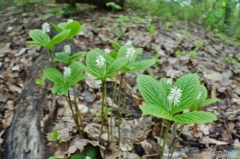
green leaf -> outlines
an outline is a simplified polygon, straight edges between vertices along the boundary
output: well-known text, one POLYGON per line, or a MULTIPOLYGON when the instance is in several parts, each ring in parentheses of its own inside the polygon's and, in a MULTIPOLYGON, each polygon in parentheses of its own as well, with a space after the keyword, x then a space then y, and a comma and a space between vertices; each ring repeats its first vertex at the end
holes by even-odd
POLYGON ((42 32, 42 30, 36 29, 32 30, 30 30, 29 35, 33 40, 33 41, 37 42, 34 44, 41 44, 41 46, 46 47, 50 41, 50 38, 47 33, 42 32))
POLYGON ((96 147, 92 146, 93 145, 88 144, 84 149, 85 154, 90 157, 92 158, 96 157, 98 152, 96 147))
POLYGON ((29 45, 39 46, 43 46, 42 43, 34 41, 27 41, 26 43, 29 45))
POLYGON ((167 96, 163 87, 154 79, 152 77, 140 74, 139 74, 137 78, 137 80, 138 88, 145 101, 148 103, 146 104, 151 104, 159 107, 160 111, 161 110, 169 111, 168 104, 167 96))
POLYGON ((63 22, 61 23, 60 23, 57 25, 60 31, 61 28, 61 31, 66 30, 66 27, 68 23, 67 22, 63 22))
POLYGON ((100 52, 99 49, 94 49, 90 50, 87 54, 86 61, 87 69, 89 73, 96 77, 100 77, 104 75, 105 75, 106 64, 105 65, 104 67, 100 69, 101 68, 97 67, 96 62, 97 57, 100 55, 104 56, 103 55, 103 54, 100 49, 100 52))
POLYGON ((47 135, 47 139, 55 141, 58 139, 58 134, 59 136, 58 131, 57 129, 54 129, 52 133, 53 134, 47 135))
POLYGON ((50 24, 56 29, 54 30, 58 30, 56 31, 60 32, 63 30, 59 27, 57 27, 59 26, 53 23, 50 24))
POLYGON ((50 49, 56 44, 63 42, 62 41, 66 39, 70 32, 69 28, 68 30, 65 30, 59 33, 55 36, 54 36, 50 42, 47 47, 50 49))
POLYGON ((116 41, 109 39, 109 41, 116 50, 118 51, 120 48, 121 47, 120 44, 119 45, 116 41))
POLYGON ((172 86, 172 85, 168 83, 168 80, 170 79, 166 78, 161 78, 159 82, 160 82, 161 85, 165 90, 167 94, 169 93, 170 89, 172 86))
POLYGON ((55 95, 63 95, 67 94, 69 87, 65 84, 58 84, 52 87, 52 93, 55 95))
POLYGON ((119 57, 121 58, 116 58, 118 59, 114 60, 114 62, 110 64, 107 70, 106 75, 110 75, 115 73, 122 67, 127 63, 127 58, 125 57, 119 57))
POLYGON ((133 46, 129 45, 125 45, 121 47, 118 52, 118 57, 126 57, 127 53, 127 51, 129 48, 133 48, 135 51, 135 53, 133 59, 130 61, 133 62, 137 59, 136 58, 139 53, 138 52, 139 50, 134 48, 133 46))
POLYGON ((199 92, 200 83, 198 78, 197 74, 188 74, 181 76, 174 84, 178 89, 182 90, 182 96, 179 104, 177 105, 179 106, 173 106, 172 109, 171 113, 174 114, 181 111, 186 109, 193 105, 196 99, 199 92))
POLYGON ((58 159, 54 156, 52 156, 47 159, 58 159))
POLYGON ((74 22, 69 23, 66 25, 66 29, 70 29, 71 30, 68 36, 68 39, 72 39, 74 36, 78 34, 81 28, 81 26, 79 22, 75 21, 72 21, 74 22))
POLYGON ((81 153, 76 153, 70 156, 72 157, 69 159, 86 159, 86 155, 85 155, 81 153))
POLYGON ((180 124, 200 124, 212 122, 216 120, 217 120, 217 118, 215 114, 209 112, 199 111, 194 111, 190 112, 179 115, 174 116, 174 121, 180 124))
POLYGON ((78 63, 73 63, 68 66, 71 68, 71 75, 68 79, 67 85, 68 84, 70 86, 74 85, 75 84, 81 80, 85 78, 86 77, 82 75, 83 69, 82 69, 80 64, 78 63))
POLYGON ((197 110, 198 106, 200 106, 199 103, 201 103, 206 100, 207 96, 207 90, 204 85, 200 85, 199 87, 198 94, 196 98, 195 102, 190 108, 190 110, 197 110))
POLYGON ((210 105, 211 104, 219 101, 219 99, 215 98, 211 98, 209 99, 208 99, 204 101, 201 102, 201 104, 200 102, 198 106, 203 106, 210 105))
POLYGON ((57 58, 54 60, 57 61, 64 63, 69 64, 69 60, 70 56, 68 53, 64 52, 58 52, 60 53, 55 53, 55 54, 57 58))
POLYGON ((155 64, 156 60, 154 59, 147 59, 149 60, 136 61, 138 62, 130 63, 127 67, 130 69, 128 70, 135 71, 139 71, 144 70, 148 68, 154 64, 155 64))
POLYGON ((44 69, 43 70, 44 76, 51 81, 57 84, 63 84, 64 82, 64 78, 63 74, 56 69, 52 68, 46 68, 44 69))
POLYGON ((69 58, 69 62, 71 63, 72 62, 78 60, 86 55, 86 52, 78 52, 76 53, 69 58))
POLYGON ((44 70, 43 68, 43 73, 46 78, 53 82, 58 84, 62 84, 64 83, 64 79, 63 74, 56 69, 54 68, 45 68, 44 70))
POLYGON ((147 105, 140 105, 140 108, 142 112, 143 117, 145 115, 150 115, 160 118, 169 120, 173 120, 173 118, 171 114, 167 111, 163 109, 161 109, 161 107, 150 104, 145 104, 147 105))

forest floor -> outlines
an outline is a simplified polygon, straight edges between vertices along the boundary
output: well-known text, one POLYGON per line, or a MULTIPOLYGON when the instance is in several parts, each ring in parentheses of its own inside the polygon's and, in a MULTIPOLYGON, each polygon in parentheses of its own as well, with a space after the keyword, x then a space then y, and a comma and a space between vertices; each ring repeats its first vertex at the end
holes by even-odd
MULTIPOLYGON (((81 51, 88 51, 93 48, 112 49, 108 39, 112 39, 123 45, 128 41, 132 42, 133 46, 143 48, 143 58, 150 58, 157 55, 159 60, 155 66, 148 69, 141 73, 153 75, 158 79, 162 77, 168 77, 175 79, 187 73, 198 73, 202 83, 207 87, 209 97, 215 97, 221 99, 217 103, 205 107, 202 109, 215 113, 219 119, 215 122, 210 124, 189 125, 185 126, 179 143, 174 154, 174 158, 197 158, 208 159, 212 158, 210 151, 231 151, 240 149, 240 62, 233 63, 226 58, 240 60, 240 47, 219 38, 210 32, 196 25, 189 25, 187 26, 180 22, 172 22, 172 26, 168 26, 160 18, 149 16, 143 13, 123 12, 113 13, 91 9, 83 9, 77 14, 71 17, 52 17, 46 20, 43 20, 44 15, 48 12, 51 7, 44 7, 28 6, 29 8, 34 7, 34 11, 25 11, 21 8, 15 9, 8 7, 0 11, 1 18, 0 23, 0 104, 0 144, 4 142, 4 133, 10 125, 14 114, 15 106, 17 100, 22 91, 26 86, 27 81, 31 78, 29 74, 29 68, 40 54, 45 51, 41 48, 26 45, 26 41, 30 40, 28 33, 31 29, 40 29, 42 24, 47 21, 55 23, 64 22, 70 18, 86 24, 86 28, 78 35, 74 39, 71 45, 72 52, 81 51), (155 26, 152 33, 147 29, 150 24, 155 26), (194 51, 198 54, 190 54, 189 51, 194 51), (199 42, 203 45, 199 47, 196 46, 199 42), (181 50, 178 55, 176 55, 177 50, 181 50), (225 56, 225 62, 222 60, 225 56)), ((52 141, 45 142, 49 148, 48 157, 55 155, 58 158, 66 158, 79 149, 80 150, 88 143, 94 144, 95 146, 100 147, 101 154, 103 154, 104 144, 100 146, 96 139, 99 133, 99 128, 100 120, 95 116, 101 111, 101 84, 89 76, 85 81, 78 85, 78 101, 84 111, 83 117, 85 126, 85 133, 89 136, 87 140, 83 141, 78 138, 76 133, 77 129, 71 117, 70 111, 64 98, 59 96, 54 98, 49 87, 44 88, 48 91, 46 98, 46 110, 42 115, 41 125, 46 135, 57 129, 59 133, 59 138, 64 141, 60 143, 52 141), (54 116, 54 122, 47 125, 42 124, 48 117, 48 112, 56 112, 54 116)), ((136 81, 137 73, 129 73, 126 78, 127 90, 127 106, 124 114, 128 114, 128 117, 122 117, 121 131, 124 137, 119 147, 114 141, 110 146, 111 153, 105 154, 105 158, 113 159, 120 158, 132 159, 135 158, 158 158, 156 154, 158 147, 157 140, 158 142, 161 122, 155 118, 149 117, 141 117, 141 112, 138 107, 143 102, 142 98, 137 90, 136 81)), ((115 81, 116 83, 120 80, 112 79, 108 81, 108 90, 111 91, 115 81)), ((54 50, 59 51, 63 49, 63 45, 59 45, 54 50)), ((109 94, 108 103, 113 102, 109 94)), ((114 122, 117 115, 116 112, 113 116, 114 122)), ((44 60, 48 61, 47 54, 44 60)), ((103 140, 107 138, 105 133, 103 140)), ((168 145, 165 152, 168 151, 168 145)), ((41 73, 37 76, 41 77, 41 73)))

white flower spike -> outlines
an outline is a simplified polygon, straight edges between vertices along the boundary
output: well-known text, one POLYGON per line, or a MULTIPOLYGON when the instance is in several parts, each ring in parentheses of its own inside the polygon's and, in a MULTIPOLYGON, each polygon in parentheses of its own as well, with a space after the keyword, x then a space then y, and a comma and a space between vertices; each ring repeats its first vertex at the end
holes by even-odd
POLYGON ((202 95, 202 91, 200 91, 196 99, 199 100, 200 99, 202 95))
POLYGON ((129 58, 130 61, 132 61, 134 57, 136 50, 134 48, 130 47, 128 49, 127 47, 126 53, 126 57, 129 58))
POLYGON ((108 54, 112 51, 111 50, 107 48, 103 51, 108 54))
POLYGON ((167 79, 167 84, 172 85, 173 80, 170 78, 167 79))
POLYGON ((91 157, 87 156, 86 155, 85 159, 91 159, 91 157))
POLYGON ((67 23, 70 23, 74 21, 73 19, 69 19, 68 18, 67 23))
POLYGON ((99 55, 96 60, 96 63, 97 67, 102 68, 105 64, 105 58, 101 55, 99 55))
POLYGON ((132 45, 132 41, 128 40, 125 45, 132 45))
POLYGON ((174 106, 177 106, 180 102, 182 94, 182 90, 178 88, 175 86, 174 85, 171 89, 169 94, 168 97, 169 104, 172 104, 172 102, 174 106))
POLYGON ((47 33, 51 32, 50 31, 50 24, 47 22, 46 22, 42 24, 42 32, 47 33))
POLYGON ((64 71, 63 74, 65 78, 69 77, 71 74, 71 68, 69 67, 64 67, 64 71))
POLYGON ((65 45, 64 47, 64 51, 69 54, 71 53, 71 49, 70 45, 65 45))

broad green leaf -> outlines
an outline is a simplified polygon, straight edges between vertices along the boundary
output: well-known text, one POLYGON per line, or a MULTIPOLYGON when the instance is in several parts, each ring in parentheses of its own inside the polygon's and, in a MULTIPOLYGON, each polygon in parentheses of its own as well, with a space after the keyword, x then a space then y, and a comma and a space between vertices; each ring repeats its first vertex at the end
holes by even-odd
POLYGON ((98 152, 96 147, 93 146, 88 144, 84 149, 85 154, 90 157, 92 158, 96 157, 98 152))
POLYGON ((65 29, 70 29, 71 30, 68 36, 68 39, 72 39, 74 36, 78 34, 81 28, 81 26, 79 22, 75 21, 72 22, 67 24, 65 29))
POLYGON ((202 101, 201 104, 200 102, 198 106, 203 106, 210 105, 211 104, 219 101, 219 99, 215 98, 211 98, 209 99, 204 100, 206 101, 202 101))
POLYGON ((43 46, 42 43, 34 41, 27 41, 26 43, 30 45, 39 46, 43 46))
POLYGON ((54 60, 56 61, 60 61, 60 62, 68 64, 69 62, 70 55, 68 53, 64 52, 60 52, 55 54, 57 58, 57 59, 54 60))
POLYGON ((50 41, 50 38, 47 33, 42 32, 42 30, 36 29, 32 30, 30 30, 29 35, 33 40, 34 41, 37 43, 42 44, 40 45, 46 47, 50 41))
POLYGON ((96 60, 101 54, 103 57, 103 54, 100 49, 94 49, 90 50, 87 54, 86 61, 87 67, 87 71, 91 74, 96 77, 100 77, 105 75, 106 65, 106 61, 104 66, 103 68, 99 68, 97 65, 96 60))
POLYGON ((169 120, 173 120, 173 118, 171 114, 167 111, 163 109, 161 109, 161 107, 150 104, 145 104, 147 105, 140 105, 140 108, 142 112, 143 117, 145 115, 150 115, 160 118, 169 120))
POLYGON ((64 78, 63 74, 56 69, 52 68, 46 68, 44 69, 43 70, 44 76, 51 81, 57 84, 63 84, 64 82, 64 78))
POLYGON ((127 55, 127 50, 131 48, 135 50, 134 56, 133 57, 131 61, 132 62, 134 62, 135 61, 138 54, 137 52, 137 48, 136 50, 133 46, 129 45, 125 45, 121 47, 118 52, 118 57, 126 57, 127 55))
POLYGON ((78 52, 74 54, 69 58, 69 61, 70 63, 74 61, 78 60, 86 55, 86 52, 78 52))
POLYGON ((171 113, 174 114, 178 112, 182 111, 188 108, 192 105, 193 105, 199 92, 200 83, 197 74, 188 74, 181 76, 174 84, 178 89, 182 90, 182 96, 180 100, 180 102, 177 106, 173 106, 172 109, 171 113))
POLYGON ((68 23, 67 22, 64 22, 60 23, 57 25, 60 30, 61 28, 61 31, 66 30, 66 27, 68 23))
POLYGON ((69 159, 86 159, 86 155, 85 155, 81 153, 76 153, 70 156, 72 157, 69 159))
POLYGON ((86 77, 82 75, 83 70, 80 65, 79 63, 73 63, 68 66, 71 68, 71 75, 68 79, 67 85, 68 84, 70 86, 74 85, 75 84, 81 80, 85 78, 86 77))
POLYGON ((172 87, 171 83, 168 82, 168 81, 173 79, 168 78, 161 78, 159 82, 161 85, 165 90, 168 95, 169 92, 171 87, 172 87))
POLYGON ((160 83, 156 81, 156 80, 149 76, 145 75, 139 74, 137 78, 137 80, 138 88, 142 96, 147 103, 147 104, 151 104, 159 107, 160 110, 170 111, 169 110, 167 96, 164 89, 160 84, 160 83))
POLYGON ((121 47, 116 41, 109 39, 109 41, 116 50, 118 51, 120 48, 121 47))
POLYGON ((200 106, 199 103, 201 103, 206 100, 207 96, 207 90, 205 86, 204 85, 200 85, 199 87, 198 94, 194 103, 190 108, 190 110, 197 110, 198 106, 200 106))
POLYGON ((155 64, 156 60, 154 59, 147 59, 149 60, 136 61, 138 62, 131 63, 126 67, 128 67, 130 71, 139 71, 144 70, 148 68, 154 64, 155 64))
POLYGON ((114 74, 115 73, 122 67, 127 63, 127 58, 125 57, 119 57, 121 58, 116 58, 118 59, 114 60, 114 62, 110 64, 107 70, 106 75, 114 74))
POLYGON ((68 36, 70 32, 69 28, 68 30, 65 30, 59 33, 55 36, 54 36, 50 42, 47 47, 50 49, 56 44, 60 43, 61 42, 66 39, 67 35, 68 36))
POLYGON ((57 30, 55 31, 61 32, 63 30, 55 24, 53 23, 50 24, 57 30))
POLYGON ((67 94, 69 87, 65 84, 58 84, 52 87, 52 93, 55 95, 63 95, 67 94))
POLYGON ((58 159, 54 156, 52 156, 47 159, 58 159))
POLYGON ((180 124, 194 124, 207 123, 212 122, 216 120, 217 120, 217 118, 215 114, 209 112, 199 111, 194 111, 190 112, 174 116, 174 121, 180 124))

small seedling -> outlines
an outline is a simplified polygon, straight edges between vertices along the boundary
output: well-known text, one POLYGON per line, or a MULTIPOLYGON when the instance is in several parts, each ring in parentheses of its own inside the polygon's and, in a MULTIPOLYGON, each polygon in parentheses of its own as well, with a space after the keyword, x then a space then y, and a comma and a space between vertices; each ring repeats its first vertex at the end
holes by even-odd
POLYGON ((97 148, 91 145, 91 144, 87 144, 89 145, 85 146, 84 150, 81 152, 73 153, 75 154, 71 155, 71 158, 69 159, 97 159, 98 152, 97 148))
POLYGON ((153 35, 155 34, 155 25, 153 24, 149 24, 147 27, 148 32, 153 35))
POLYGON ((123 8, 114 2, 109 2, 105 4, 107 5, 105 6, 112 8, 112 11, 120 10, 123 8))
POLYGON ((196 57, 197 53, 196 51, 190 51, 189 53, 189 57, 192 58, 196 57))
POLYGON ((202 47, 203 45, 204 44, 200 41, 195 41, 195 45, 198 49, 202 47))
POLYGON ((175 53, 176 57, 180 57, 182 54, 183 53, 179 50, 178 49, 175 53))
POLYGON ((168 29, 172 27, 172 23, 170 22, 166 22, 164 25, 166 29, 168 29))
POLYGON ((52 156, 47 159, 58 159, 54 156, 52 156))
POLYGON ((55 141, 59 143, 63 142, 61 141, 63 140, 59 138, 59 134, 57 129, 54 129, 52 133, 53 134, 50 134, 46 136, 49 141, 55 141))

